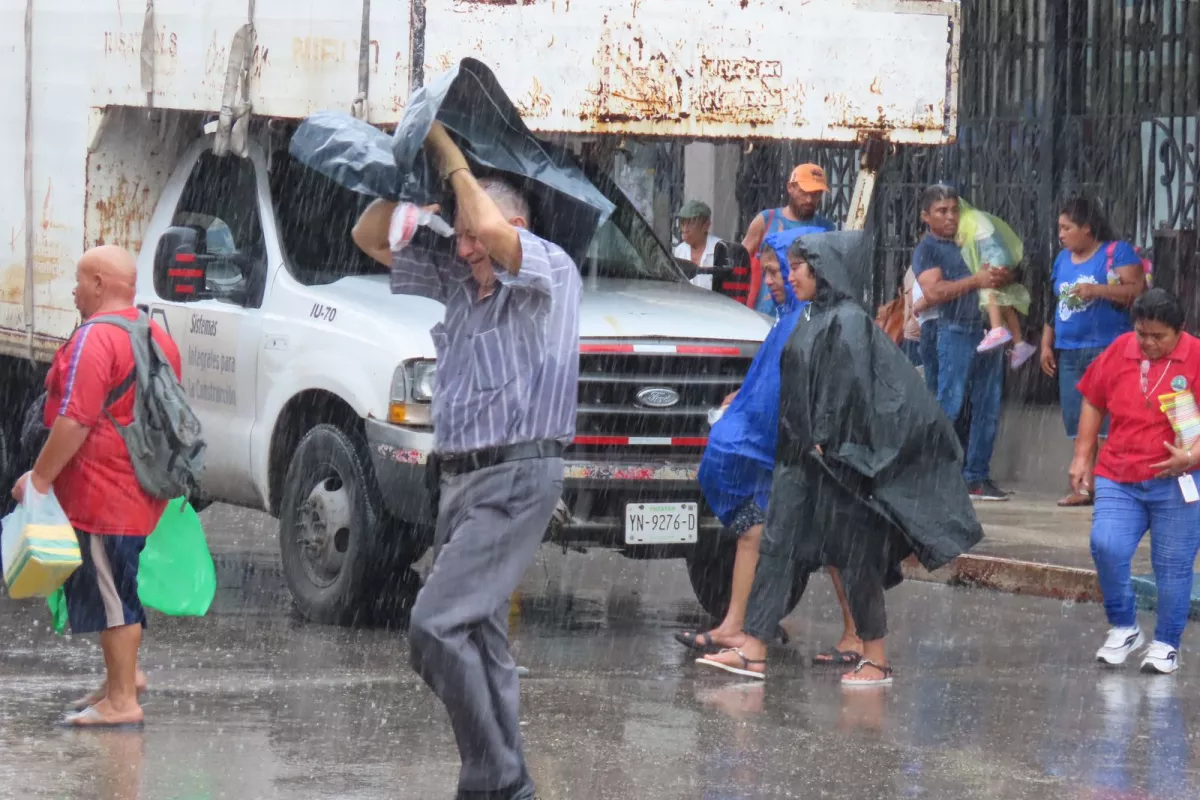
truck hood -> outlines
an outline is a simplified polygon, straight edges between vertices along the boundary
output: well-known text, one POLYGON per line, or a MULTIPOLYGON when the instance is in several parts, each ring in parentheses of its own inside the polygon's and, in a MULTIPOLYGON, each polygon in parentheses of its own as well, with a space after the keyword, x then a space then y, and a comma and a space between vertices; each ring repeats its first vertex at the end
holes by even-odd
POLYGON ((772 326, 763 316, 723 295, 690 284, 639 280, 598 279, 585 281, 581 312, 581 338, 656 338, 762 342, 772 326))
MULTIPOLYGON (((581 337, 634 339, 649 338, 761 342, 770 329, 770 322, 756 312, 722 295, 689 284, 641 280, 585 279, 581 310, 581 337)), ((350 276, 315 290, 321 302, 344 308, 356 309, 390 335, 404 337, 430 358, 434 355, 429 330, 443 319, 443 305, 425 298, 390 294, 388 275, 350 276)))

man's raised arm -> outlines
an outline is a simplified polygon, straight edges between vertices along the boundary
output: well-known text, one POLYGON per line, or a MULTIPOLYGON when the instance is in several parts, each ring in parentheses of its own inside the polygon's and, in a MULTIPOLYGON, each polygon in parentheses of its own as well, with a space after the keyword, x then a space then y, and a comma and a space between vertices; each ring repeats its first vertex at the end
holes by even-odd
POLYGON ((461 231, 480 240, 491 259, 512 275, 517 275, 521 269, 522 249, 518 229, 505 218, 504 214, 471 173, 467 161, 442 125, 435 121, 425 141, 436 160, 442 175, 451 185, 457 200, 457 224, 461 231))
POLYGON ((364 210, 351 232, 352 241, 368 256, 391 269, 393 260, 389 242, 389 229, 392 215, 398 204, 394 202, 381 199, 376 199, 364 210))

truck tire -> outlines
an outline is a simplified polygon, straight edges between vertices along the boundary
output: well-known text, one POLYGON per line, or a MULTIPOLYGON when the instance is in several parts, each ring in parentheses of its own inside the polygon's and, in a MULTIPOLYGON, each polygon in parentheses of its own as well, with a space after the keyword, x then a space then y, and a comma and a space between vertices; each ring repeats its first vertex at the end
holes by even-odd
MULTIPOLYGON (((718 621, 724 618, 729 605, 733 567, 736 553, 736 546, 734 542, 722 539, 704 545, 698 544, 687 561, 689 579, 696 597, 705 611, 718 621)), ((785 611, 785 617, 792 612, 801 599, 808 581, 808 575, 797 575, 785 611)))
POLYGON ((385 571, 378 560, 396 547, 385 547, 391 525, 381 503, 374 475, 361 438, 327 423, 313 427, 297 445, 284 481, 279 512, 280 544, 284 576, 299 610, 307 619, 324 624, 374 624, 381 609, 393 615, 406 602, 391 595, 415 595, 416 584, 414 571, 390 558, 385 571))

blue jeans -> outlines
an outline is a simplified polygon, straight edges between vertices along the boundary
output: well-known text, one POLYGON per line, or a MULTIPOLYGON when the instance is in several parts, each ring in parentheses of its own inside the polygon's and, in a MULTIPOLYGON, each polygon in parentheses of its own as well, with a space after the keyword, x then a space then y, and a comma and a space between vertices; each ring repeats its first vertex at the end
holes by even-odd
POLYGON ((1157 618, 1154 639, 1178 649, 1189 614, 1194 562, 1200 549, 1200 503, 1185 504, 1177 478, 1163 478, 1137 483, 1119 483, 1097 476, 1091 539, 1091 549, 1104 599, 1105 612, 1111 626, 1133 628, 1136 624, 1135 596, 1131 578, 1131 561, 1147 528, 1151 534, 1151 560, 1157 588, 1157 618))
MULTIPOLYGON (((1082 348, 1084 349, 1057 350, 1057 359, 1061 410, 1067 436, 1072 439, 1076 439, 1081 413, 1083 398, 1077 387, 1089 365, 1103 353, 1106 348, 1082 348)), ((1107 419, 1104 425, 1104 436, 1107 432, 1107 419)))
POLYGON ((938 392, 938 323, 936 319, 922 324, 920 328, 921 336, 919 346, 920 357, 926 383, 930 393, 936 397, 938 392))
POLYGON ((1003 380, 1003 354, 1000 348, 984 354, 975 351, 984 334, 982 329, 943 325, 938 331, 937 346, 937 397, 942 410, 953 423, 957 423, 966 401, 969 396, 971 417, 964 472, 964 477, 969 484, 988 480, 1000 412, 1003 380))

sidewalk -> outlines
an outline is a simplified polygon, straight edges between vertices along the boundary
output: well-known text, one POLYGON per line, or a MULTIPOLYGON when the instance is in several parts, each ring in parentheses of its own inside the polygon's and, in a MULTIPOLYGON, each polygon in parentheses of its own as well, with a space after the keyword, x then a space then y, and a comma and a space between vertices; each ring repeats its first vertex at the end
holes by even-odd
MULTIPOLYGON (((906 565, 906 576, 912 579, 973 586, 1001 591, 1082 602, 1100 602, 1102 598, 1090 552, 1091 508, 1062 509, 1056 506, 1057 496, 1019 490, 1008 502, 976 503, 976 511, 985 531, 985 539, 969 553, 932 574, 920 567, 906 565)), ((1133 563, 1134 583, 1141 607, 1153 609, 1156 594, 1151 572, 1148 534, 1138 550, 1133 563)), ((1200 587, 1199 583, 1193 593, 1192 617, 1200 620, 1200 587)))

